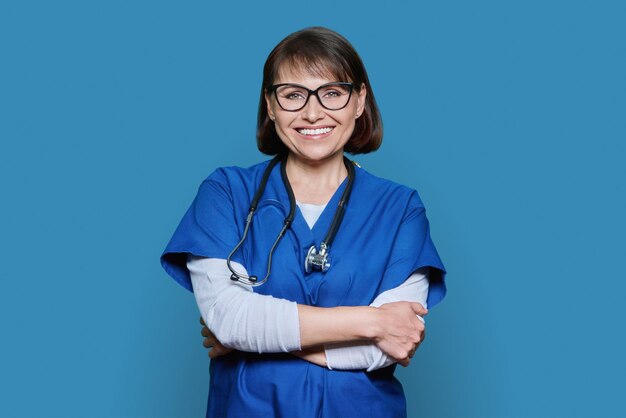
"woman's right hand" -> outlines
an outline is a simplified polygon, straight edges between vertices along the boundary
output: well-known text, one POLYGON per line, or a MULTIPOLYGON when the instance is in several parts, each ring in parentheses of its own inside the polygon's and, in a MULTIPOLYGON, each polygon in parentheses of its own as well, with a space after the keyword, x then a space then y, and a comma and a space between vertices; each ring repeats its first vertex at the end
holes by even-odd
POLYGON ((425 316, 428 312, 420 303, 401 301, 384 304, 377 308, 379 329, 374 341, 381 350, 398 361, 404 367, 408 366, 415 351, 419 346, 425 337, 425 327, 423 321, 416 316, 425 316))
POLYGON ((231 352, 235 349, 226 347, 221 344, 221 343, 209 329, 206 324, 203 318, 200 316, 200 324, 203 326, 200 334, 204 337, 203 342, 203 346, 210 350, 208 354, 211 359, 213 359, 231 352))

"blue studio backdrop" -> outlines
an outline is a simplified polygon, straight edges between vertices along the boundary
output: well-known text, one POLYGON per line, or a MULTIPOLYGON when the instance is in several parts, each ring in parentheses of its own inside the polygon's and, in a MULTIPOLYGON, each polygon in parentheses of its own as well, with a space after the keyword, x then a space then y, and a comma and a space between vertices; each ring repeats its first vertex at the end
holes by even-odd
POLYGON ((0 251, 2 287, 0 293, 0 417, 140 417, 202 416, 206 405, 209 360, 202 346, 195 299, 162 271, 158 258, 202 180, 219 165, 249 166, 266 158, 255 149, 255 127, 263 64, 272 47, 286 35, 307 26, 324 25, 345 35, 359 51, 368 71, 385 123, 384 144, 378 152, 354 158, 373 173, 418 189, 429 213, 432 237, 448 270, 448 297, 428 315, 428 337, 409 367, 396 372, 405 386, 410 417, 626 417, 623 401, 624 351, 624 275, 626 108, 626 6, 619 1, 330 2, 323 2, 3 1, 0 5, 0 251))

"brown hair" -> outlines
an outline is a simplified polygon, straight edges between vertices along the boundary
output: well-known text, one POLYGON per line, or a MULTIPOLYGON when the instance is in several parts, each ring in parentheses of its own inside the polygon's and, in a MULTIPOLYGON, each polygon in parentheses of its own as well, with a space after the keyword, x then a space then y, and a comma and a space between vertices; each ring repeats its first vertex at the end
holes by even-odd
POLYGON ((287 148, 277 135, 274 124, 269 118, 265 98, 265 94, 275 82, 281 67, 285 62, 292 70, 305 72, 317 76, 332 76, 338 81, 349 81, 354 83, 355 91, 359 92, 363 85, 367 88, 366 101, 363 114, 356 120, 354 131, 343 149, 350 154, 368 153, 376 150, 381 146, 383 133, 382 121, 364 65, 353 46, 341 35, 325 27, 310 27, 291 34, 282 40, 271 52, 265 62, 257 122, 257 144, 259 151, 271 155, 287 153, 287 148))

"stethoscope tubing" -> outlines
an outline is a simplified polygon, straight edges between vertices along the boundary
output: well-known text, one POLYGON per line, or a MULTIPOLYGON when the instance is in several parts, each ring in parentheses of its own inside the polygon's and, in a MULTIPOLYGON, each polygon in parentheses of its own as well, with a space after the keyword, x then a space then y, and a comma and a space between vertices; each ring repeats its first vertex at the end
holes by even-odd
MULTIPOLYGON (((258 188, 250 205, 243 234, 241 239, 227 257, 227 265, 231 273, 231 280, 238 281, 251 286, 259 286, 265 283, 269 278, 271 272, 271 268, 273 253, 279 242, 291 225, 295 217, 296 205, 295 196, 286 172, 286 157, 278 155, 270 161, 264 173, 258 188), (281 160, 281 177, 289 198, 290 204, 290 210, 288 215, 285 219, 282 227, 271 248, 268 257, 268 263, 265 277, 259 281, 256 276, 239 273, 235 271, 231 264, 231 260, 234 255, 244 243, 250 228, 259 201, 265 189, 272 170, 281 160)), ((320 246, 325 256, 328 257, 328 252, 332 243, 341 224, 345 213, 345 208, 349 200, 352 189, 355 173, 354 164, 345 155, 343 159, 348 172, 348 181, 340 200, 334 216, 328 231, 320 246)), ((321 268, 325 272, 328 268, 321 268)), ((310 251, 315 251, 315 246, 310 251)), ((308 261, 308 255, 305 266, 308 261)), ((309 272, 309 268, 305 268, 309 272)))

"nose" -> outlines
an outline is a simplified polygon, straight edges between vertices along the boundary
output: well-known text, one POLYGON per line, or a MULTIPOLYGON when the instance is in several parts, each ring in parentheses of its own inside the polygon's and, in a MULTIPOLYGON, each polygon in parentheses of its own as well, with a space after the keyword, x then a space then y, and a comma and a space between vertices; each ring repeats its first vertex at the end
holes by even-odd
POLYGON ((317 96, 312 94, 309 98, 308 102, 302 111, 302 117, 306 120, 314 122, 324 117, 324 109, 321 105, 317 96))

